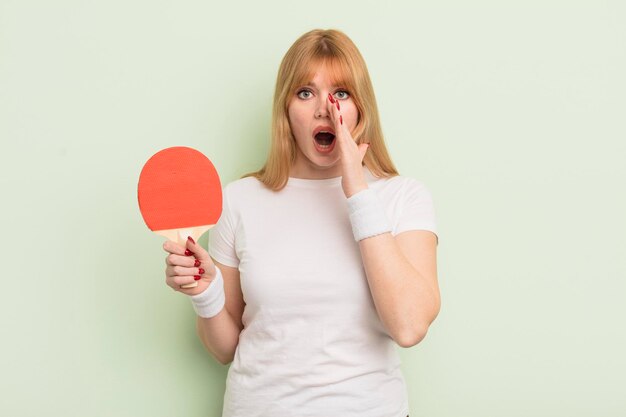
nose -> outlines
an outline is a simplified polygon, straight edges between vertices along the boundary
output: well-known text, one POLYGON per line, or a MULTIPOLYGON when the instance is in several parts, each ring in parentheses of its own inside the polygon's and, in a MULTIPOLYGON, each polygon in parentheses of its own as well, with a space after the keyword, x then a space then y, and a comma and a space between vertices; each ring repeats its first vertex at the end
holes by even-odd
POLYGON ((326 101, 328 100, 327 95, 322 94, 318 100, 317 101, 317 107, 315 113, 315 117, 318 118, 327 117, 328 115, 328 110, 326 101))

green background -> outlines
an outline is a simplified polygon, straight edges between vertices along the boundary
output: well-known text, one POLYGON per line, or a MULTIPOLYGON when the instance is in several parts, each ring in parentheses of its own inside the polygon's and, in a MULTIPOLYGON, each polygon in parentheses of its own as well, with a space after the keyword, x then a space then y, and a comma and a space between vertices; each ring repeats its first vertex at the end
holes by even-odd
POLYGON ((0 160, 2 255, 0 383, 0 416, 220 416, 227 369, 205 352, 195 333, 195 315, 188 299, 165 285, 163 239, 148 231, 137 208, 136 187, 141 165, 159 149, 180 144, 197 148, 213 159, 224 185, 261 166, 267 154, 273 89, 280 60, 297 37, 313 28, 338 28, 350 36, 364 55, 374 85, 388 147, 401 174, 422 180, 433 193, 440 238, 438 259, 443 309, 423 342, 409 349, 399 348, 408 385, 411 417, 621 416, 626 413, 625 253, 626 113, 626 5, 620 1, 480 1, 394 2, 354 1, 280 2, 0 0, 0 160))

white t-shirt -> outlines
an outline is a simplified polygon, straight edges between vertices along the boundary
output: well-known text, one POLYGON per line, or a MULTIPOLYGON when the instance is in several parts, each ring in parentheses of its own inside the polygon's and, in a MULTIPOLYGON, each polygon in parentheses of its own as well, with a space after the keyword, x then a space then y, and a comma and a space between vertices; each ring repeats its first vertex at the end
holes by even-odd
MULTIPOLYGON (((348 213, 347 200, 341 186, 341 177, 318 180, 291 178, 285 188, 278 192, 271 191, 253 176, 230 182, 223 190, 223 211, 218 223, 209 232, 209 254, 220 263, 239 269, 242 292, 246 305, 243 314, 243 328, 236 351, 228 372, 222 417, 405 417, 409 412, 408 397, 396 344, 386 331, 376 311, 365 274, 358 243, 354 240, 348 213)), ((364 171, 369 187, 376 192, 385 208, 394 236, 403 231, 418 229, 436 232, 434 209, 430 192, 422 183, 411 178, 399 176, 377 180, 365 166, 364 171)))

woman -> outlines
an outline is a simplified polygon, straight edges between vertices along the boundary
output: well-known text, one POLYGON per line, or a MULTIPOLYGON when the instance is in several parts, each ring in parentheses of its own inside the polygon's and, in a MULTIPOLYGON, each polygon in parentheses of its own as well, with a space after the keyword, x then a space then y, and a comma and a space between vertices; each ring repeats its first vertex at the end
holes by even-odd
POLYGON ((190 239, 185 247, 166 241, 166 281, 173 289, 189 295, 197 315, 197 333, 208 350, 223 364, 230 364, 224 401, 223 417, 342 416, 403 417, 409 414, 409 404, 396 346, 409 347, 419 343, 441 308, 436 269, 437 236, 431 195, 422 182, 398 175, 385 147, 373 90, 364 60, 355 45, 345 34, 336 30, 313 30, 301 36, 286 53, 279 70, 274 98, 271 147, 265 167, 224 186, 223 213, 218 223, 209 234, 209 253, 190 239), (183 289, 179 286, 198 280, 198 288, 183 289))

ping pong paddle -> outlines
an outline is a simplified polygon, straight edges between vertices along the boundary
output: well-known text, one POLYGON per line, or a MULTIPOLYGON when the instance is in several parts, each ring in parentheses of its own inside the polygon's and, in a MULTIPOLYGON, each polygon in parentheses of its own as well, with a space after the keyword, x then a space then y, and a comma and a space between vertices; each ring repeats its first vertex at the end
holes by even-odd
MULTIPOLYGON (((157 234, 184 246, 189 235, 197 242, 199 237, 217 223, 222 211, 222 189, 218 173, 211 161, 199 151, 188 147, 170 147, 157 152, 145 163, 140 174, 138 185, 138 203, 143 218, 148 228, 157 234)), ((184 288, 194 288, 199 284, 196 282, 180 286, 184 288)))

